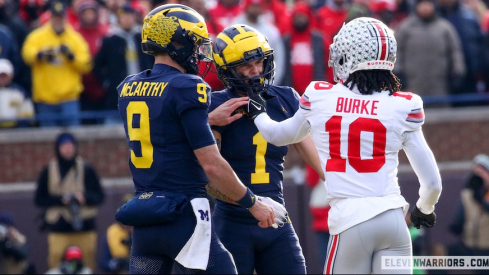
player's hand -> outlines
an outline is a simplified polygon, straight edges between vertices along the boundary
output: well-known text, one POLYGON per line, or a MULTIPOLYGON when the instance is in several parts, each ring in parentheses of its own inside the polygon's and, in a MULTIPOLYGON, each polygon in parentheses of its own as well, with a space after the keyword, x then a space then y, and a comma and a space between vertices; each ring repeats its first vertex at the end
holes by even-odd
POLYGON ((423 226, 427 228, 430 228, 434 226, 436 222, 436 215, 434 212, 430 214, 425 214, 423 213, 415 206, 410 216, 410 220, 415 228, 420 229, 422 225, 423 226))
POLYGON ((256 93, 251 90, 247 92, 249 99, 248 103, 247 114, 250 118, 254 119, 260 114, 266 112, 266 102, 264 98, 258 93, 256 93))
POLYGON ((271 225, 275 228, 281 227, 288 222, 289 218, 288 217, 288 213, 286 209, 283 205, 268 197, 256 196, 256 200, 264 203, 271 206, 274 212, 275 216, 275 222, 271 225))
POLYGON ((212 126, 224 126, 229 124, 236 120, 240 119, 244 115, 240 113, 232 114, 236 109, 240 107, 248 104, 248 97, 240 97, 238 98, 234 98, 227 101, 218 107, 209 114, 209 124, 212 126))
POLYGON ((263 228, 266 228, 272 226, 275 224, 275 220, 276 218, 272 207, 258 200, 256 200, 255 204, 250 208, 248 209, 253 216, 259 221, 258 225, 263 228))

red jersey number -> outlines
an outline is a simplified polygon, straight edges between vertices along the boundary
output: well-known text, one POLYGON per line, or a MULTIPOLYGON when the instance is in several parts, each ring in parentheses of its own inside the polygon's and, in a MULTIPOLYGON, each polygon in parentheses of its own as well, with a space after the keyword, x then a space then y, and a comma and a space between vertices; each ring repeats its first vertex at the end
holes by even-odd
MULTIPOLYGON (((385 157, 386 135, 387 131, 385 127, 378 119, 364 118, 358 118, 349 125, 348 136, 348 151, 347 158, 351 166, 359 173, 369 173, 378 172, 385 163, 385 157), (361 131, 366 132, 373 132, 373 153, 371 159, 361 159, 360 153, 361 149, 361 131)), ((341 126, 342 116, 332 116, 325 124, 325 129, 329 134, 329 142, 330 158, 327 162, 326 167, 326 172, 346 172, 346 159, 342 159, 340 150, 341 146, 341 126)))
POLYGON ((315 83, 314 89, 319 90, 327 90, 331 89, 334 85, 324 81, 320 81, 315 83))

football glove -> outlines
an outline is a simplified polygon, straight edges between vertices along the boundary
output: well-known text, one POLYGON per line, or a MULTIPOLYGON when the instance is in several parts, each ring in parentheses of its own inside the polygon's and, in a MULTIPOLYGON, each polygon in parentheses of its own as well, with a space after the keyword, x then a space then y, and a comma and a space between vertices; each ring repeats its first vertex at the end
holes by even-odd
POLYGON ((260 114, 266 112, 266 102, 265 100, 260 94, 252 92, 247 92, 249 99, 247 107, 247 114, 250 118, 254 119, 260 114))
POLYGON ((430 228, 434 226, 436 222, 436 215, 434 212, 430 214, 425 214, 423 213, 415 206, 410 216, 410 219, 414 226, 418 229, 420 229, 422 225, 423 226, 427 228, 430 228))
POLYGON ((275 219, 275 223, 271 226, 275 228, 281 227, 288 222, 289 218, 288 217, 288 213, 284 206, 281 204, 268 197, 264 197, 256 195, 256 199, 263 203, 267 204, 267 205, 271 206, 275 214, 276 218, 275 219))

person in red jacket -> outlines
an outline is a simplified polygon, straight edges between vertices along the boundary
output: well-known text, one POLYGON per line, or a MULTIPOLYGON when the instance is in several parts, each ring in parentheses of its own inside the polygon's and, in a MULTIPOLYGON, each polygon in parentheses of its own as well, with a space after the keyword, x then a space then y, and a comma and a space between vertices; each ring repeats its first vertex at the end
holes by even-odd
MULTIPOLYGON (((206 23, 210 38, 214 41, 215 37, 225 28, 216 20, 216 18, 211 16, 209 11, 205 5, 205 0, 187 0, 184 4, 182 0, 180 3, 187 5, 195 10, 204 17, 206 23)), ((199 66, 199 72, 205 76, 204 81, 208 83, 212 90, 215 91, 223 90, 225 87, 223 83, 218 78, 214 64, 210 64, 211 67, 209 72, 206 74, 204 74, 205 70, 209 70, 206 62, 201 62, 199 66)))
POLYGON ((289 34, 284 37, 285 59, 285 75, 282 81, 282 85, 293 87, 301 96, 312 81, 326 80, 325 75, 326 68, 324 61, 327 57, 325 54, 324 39, 321 33, 315 29, 315 25, 314 16, 309 5, 303 2, 297 2, 294 6, 292 13, 292 19, 290 24, 291 30, 289 34))
POLYGON ((318 9, 317 13, 318 23, 318 27, 322 32, 324 37, 325 57, 324 61, 327 69, 326 72, 326 78, 329 83, 334 83, 332 67, 328 67, 327 65, 329 57, 329 46, 332 44, 334 36, 338 33, 344 22, 345 23, 349 8, 348 4, 346 0, 328 0, 325 5, 318 9))
POLYGON ((242 13, 243 8, 240 4, 240 0, 218 0, 216 6, 209 11, 210 17, 215 18, 216 21, 223 26, 227 26, 231 25, 234 20, 238 15, 242 13))

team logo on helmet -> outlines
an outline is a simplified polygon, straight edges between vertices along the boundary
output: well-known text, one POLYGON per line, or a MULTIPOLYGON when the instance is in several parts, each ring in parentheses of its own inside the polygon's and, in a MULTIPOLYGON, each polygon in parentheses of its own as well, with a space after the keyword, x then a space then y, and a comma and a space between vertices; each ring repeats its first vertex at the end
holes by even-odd
POLYGON ((147 41, 148 38, 155 42, 163 46, 171 42, 173 36, 179 25, 176 17, 167 17, 164 15, 159 14, 155 15, 151 15, 144 19, 143 33, 144 41, 147 41), (158 17, 155 19, 152 17, 158 17))
POLYGON ((198 74, 198 68, 199 62, 212 62, 212 55, 211 42, 204 18, 194 10, 184 5, 176 4, 168 4, 159 6, 153 10, 145 17, 141 34, 143 52, 152 55, 160 53, 165 53, 169 54, 171 58, 185 69, 187 73, 194 74, 198 74))

